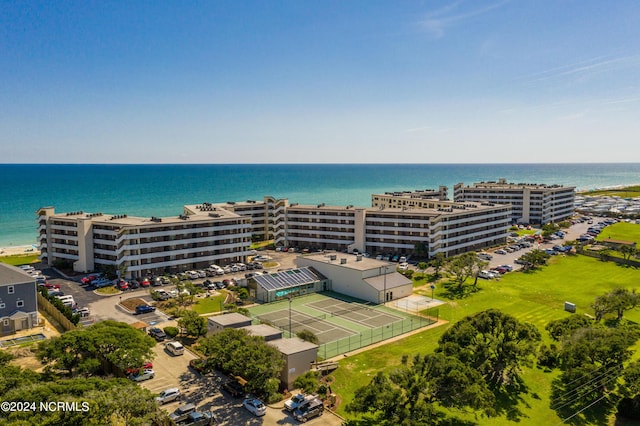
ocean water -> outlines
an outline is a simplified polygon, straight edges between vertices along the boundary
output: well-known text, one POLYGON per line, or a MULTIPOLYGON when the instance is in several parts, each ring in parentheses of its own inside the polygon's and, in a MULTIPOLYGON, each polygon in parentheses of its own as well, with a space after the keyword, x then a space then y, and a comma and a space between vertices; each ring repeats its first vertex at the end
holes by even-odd
POLYGON ((448 186, 450 197, 453 192, 453 185, 459 182, 467 184, 504 178, 511 182, 559 184, 576 187, 581 190, 640 183, 640 163, 615 164, 350 164, 186 165, 106 165, 0 164, 0 247, 36 244, 36 209, 51 205, 59 212, 78 211, 145 216, 165 216, 182 214, 182 205, 206 202, 242 201, 250 199, 259 200, 268 195, 304 204, 313 204, 370 206, 371 194, 389 191, 424 189, 436 189, 441 185, 448 186))

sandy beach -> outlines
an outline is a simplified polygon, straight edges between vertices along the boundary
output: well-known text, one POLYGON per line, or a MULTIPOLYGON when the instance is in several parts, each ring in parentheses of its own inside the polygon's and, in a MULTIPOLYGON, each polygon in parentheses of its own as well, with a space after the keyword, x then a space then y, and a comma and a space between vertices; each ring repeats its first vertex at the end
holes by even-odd
POLYGON ((25 245, 21 246, 0 247, 0 256, 8 256, 24 254, 39 254, 40 252, 31 245, 25 245))

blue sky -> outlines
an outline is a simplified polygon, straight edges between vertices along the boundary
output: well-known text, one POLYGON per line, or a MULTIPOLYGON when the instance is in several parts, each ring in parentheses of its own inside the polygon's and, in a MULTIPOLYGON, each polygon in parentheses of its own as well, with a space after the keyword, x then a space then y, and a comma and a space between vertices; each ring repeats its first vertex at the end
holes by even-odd
POLYGON ((4 1, 0 5, 0 162, 13 163, 477 163, 526 162, 640 162, 640 2, 621 0, 613 2, 582 0, 490 1, 116 1, 4 1))

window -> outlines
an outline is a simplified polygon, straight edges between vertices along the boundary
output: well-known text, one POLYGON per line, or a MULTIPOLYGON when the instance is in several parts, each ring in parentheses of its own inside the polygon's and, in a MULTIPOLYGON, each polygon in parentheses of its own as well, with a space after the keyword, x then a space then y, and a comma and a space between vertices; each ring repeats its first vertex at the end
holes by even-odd
POLYGON ((18 308, 23 307, 24 307, 24 301, 22 300, 18 300, 16 304, 16 305, 18 308))
POLYGON ((13 285, 9 286, 8 287, 8 294, 14 294, 15 290, 13 285))
POLYGON ((10 324, 10 320, 8 319, 6 319, 3 321, 3 325, 6 327, 8 327, 10 324))
POLYGON ((0 303, 0 309, 4 309, 6 307, 5 303, 0 303))

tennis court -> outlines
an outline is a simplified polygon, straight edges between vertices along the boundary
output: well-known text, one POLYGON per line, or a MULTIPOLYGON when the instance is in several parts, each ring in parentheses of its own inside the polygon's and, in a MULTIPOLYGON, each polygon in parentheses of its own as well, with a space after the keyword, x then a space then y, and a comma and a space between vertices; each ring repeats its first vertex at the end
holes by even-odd
POLYGON ((249 308, 250 313, 256 323, 267 323, 284 331, 284 337, 294 336, 302 330, 308 330, 317 336, 320 345, 318 355, 325 359, 382 341, 429 325, 435 322, 438 318, 427 318, 380 305, 375 305, 334 292, 322 292, 309 294, 260 305, 249 308))
POLYGON ((333 341, 341 339, 357 333, 326 321, 324 319, 326 315, 316 316, 312 316, 293 309, 291 311, 287 310, 280 310, 260 315, 257 317, 260 321, 269 323, 282 330, 290 331, 294 335, 304 330, 308 330, 315 334, 320 344, 324 344, 333 341))
POLYGON ((306 305, 318 310, 325 312, 331 316, 338 316, 354 322, 362 324, 372 328, 378 327, 402 320, 402 317, 398 316, 375 309, 372 305, 353 301, 348 302, 338 299, 326 299, 321 301, 311 302, 306 305))

